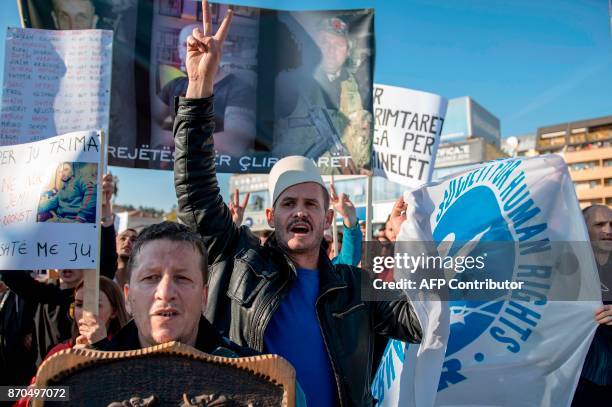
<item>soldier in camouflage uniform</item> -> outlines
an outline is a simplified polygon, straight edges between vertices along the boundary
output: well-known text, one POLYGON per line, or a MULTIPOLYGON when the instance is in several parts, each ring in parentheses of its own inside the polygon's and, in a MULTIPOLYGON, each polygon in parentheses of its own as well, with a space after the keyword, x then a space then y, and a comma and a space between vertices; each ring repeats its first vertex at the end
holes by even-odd
MULTIPOLYGON (((333 172, 356 173, 358 168, 369 167, 371 154, 371 113, 364 108, 357 81, 346 65, 350 51, 347 24, 339 18, 324 19, 319 25, 315 40, 321 51, 322 59, 314 75, 314 80, 297 80, 292 85, 297 87, 297 102, 292 112, 276 122, 274 153, 280 156, 295 155, 304 155, 315 159, 349 155, 353 158, 349 166, 333 172), (335 133, 336 143, 329 143, 330 133, 335 133)), ((321 168, 322 173, 332 173, 332 168, 321 168)))

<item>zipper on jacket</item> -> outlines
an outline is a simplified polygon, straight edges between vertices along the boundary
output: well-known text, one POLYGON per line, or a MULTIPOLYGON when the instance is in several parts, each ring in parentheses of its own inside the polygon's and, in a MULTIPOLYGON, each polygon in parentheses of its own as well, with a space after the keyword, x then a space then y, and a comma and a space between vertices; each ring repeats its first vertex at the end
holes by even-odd
POLYGON ((263 350, 265 330, 270 319, 273 313, 277 310, 282 298, 278 298, 278 301, 273 306, 268 315, 264 324, 258 322, 263 315, 267 308, 281 292, 288 283, 293 280, 291 276, 292 271, 294 278, 297 274, 292 262, 288 256, 283 253, 282 255, 284 260, 291 270, 290 274, 287 277, 276 292, 272 295, 256 310, 247 339, 248 342, 253 344, 252 348, 262 352, 263 350), (260 326, 261 327, 260 332, 256 332, 260 326))
POLYGON ((332 291, 347 288, 347 286, 342 286, 338 287, 334 287, 329 289, 318 297, 315 304, 315 310, 321 331, 323 339, 334 373, 336 383, 338 391, 338 397, 340 406, 344 406, 343 399, 343 394, 342 387, 339 380, 340 375, 330 350, 326 335, 325 330, 320 317, 319 316, 319 311, 318 309, 321 298, 332 291))
POLYGON ((271 309, 265 322, 266 323, 259 323, 259 318, 262 317, 265 310, 281 292, 287 284, 289 280, 285 280, 274 294, 269 296, 266 302, 261 305, 256 311, 249 332, 249 336, 248 341, 253 343, 255 349, 259 351, 263 351, 265 328, 266 328, 271 316, 277 309, 282 298, 279 298, 271 309), (256 333, 257 328, 261 326, 261 334, 256 333))

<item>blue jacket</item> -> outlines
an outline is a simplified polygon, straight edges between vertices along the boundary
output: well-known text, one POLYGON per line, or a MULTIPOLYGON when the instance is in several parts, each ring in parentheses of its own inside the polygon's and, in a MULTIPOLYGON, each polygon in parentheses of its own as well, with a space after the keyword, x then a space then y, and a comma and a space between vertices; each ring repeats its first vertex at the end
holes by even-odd
POLYGON ((332 259, 332 264, 343 264, 357 266, 361 260, 362 248, 362 234, 358 221, 355 226, 351 228, 345 227, 343 236, 342 247, 338 256, 332 259))

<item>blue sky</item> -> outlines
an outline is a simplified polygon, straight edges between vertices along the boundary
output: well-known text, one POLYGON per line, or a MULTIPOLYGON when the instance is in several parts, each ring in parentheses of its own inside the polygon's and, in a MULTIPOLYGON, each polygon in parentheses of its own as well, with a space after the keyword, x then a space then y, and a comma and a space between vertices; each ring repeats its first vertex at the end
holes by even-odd
MULTIPOLYGON (((433 92, 449 98, 469 95, 500 119, 504 137, 535 132, 538 127, 556 123, 612 115, 612 39, 607 0, 416 0, 388 1, 295 0, 291 1, 252 0, 233 2, 244 5, 295 10, 318 9, 375 8, 376 50, 375 82, 433 92)), ((146 171, 148 182, 142 182, 143 170, 112 169, 121 179, 118 202, 169 209, 176 202, 171 174, 158 171, 146 171)), ((4 42, 6 27, 20 25, 15 0, 5 0, 0 7, 0 42, 4 42)), ((2 52, 0 68, 3 72, 4 57, 2 52)), ((227 177, 223 177, 222 184, 227 185, 227 177)))

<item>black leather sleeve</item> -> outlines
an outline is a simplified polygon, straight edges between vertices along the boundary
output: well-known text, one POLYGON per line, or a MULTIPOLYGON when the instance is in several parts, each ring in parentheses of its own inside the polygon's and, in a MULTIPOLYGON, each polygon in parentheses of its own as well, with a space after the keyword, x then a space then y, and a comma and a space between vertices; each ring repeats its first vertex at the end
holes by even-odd
POLYGON ((174 127, 175 153, 174 178, 178 204, 178 218, 180 222, 199 232, 204 240, 209 256, 209 264, 213 264, 229 257, 239 237, 239 230, 234 224, 229 210, 222 200, 216 174, 214 140, 213 141, 214 121, 213 96, 202 99, 179 98, 174 127))
POLYGON ((414 343, 420 343, 422 339, 422 329, 413 308, 412 304, 407 300, 385 301, 373 301, 369 303, 371 308, 374 332, 380 335, 407 342, 414 343))

